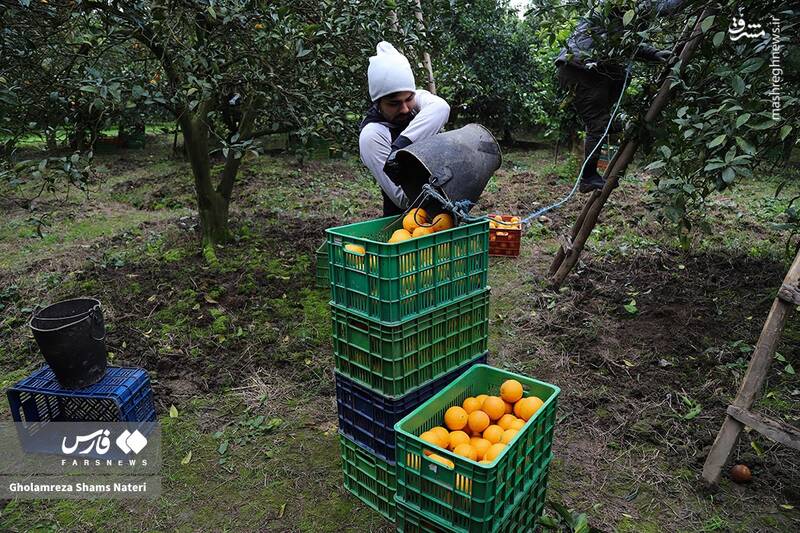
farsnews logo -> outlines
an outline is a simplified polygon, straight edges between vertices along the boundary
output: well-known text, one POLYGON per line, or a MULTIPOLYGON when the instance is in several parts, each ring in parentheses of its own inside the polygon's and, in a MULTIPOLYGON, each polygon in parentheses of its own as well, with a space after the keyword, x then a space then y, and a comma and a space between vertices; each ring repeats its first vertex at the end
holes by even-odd
MULTIPOLYGON (((68 447, 67 442, 68 436, 63 436, 61 448, 62 452, 67 455, 73 455, 76 451, 80 455, 85 455, 93 452, 99 455, 105 455, 109 450, 111 446, 110 433, 109 429, 100 429, 92 433, 85 435, 79 435, 74 438, 74 444, 68 447), (82 444, 89 444, 83 448, 79 450, 82 444)), ((145 436, 137 430, 132 433, 125 429, 117 438, 115 442, 118 448, 127 455, 131 453, 137 454, 144 449, 148 442, 145 436)))
POLYGON ((132 434, 126 429, 116 440, 116 444, 127 456, 131 451, 135 454, 137 454, 143 449, 144 449, 148 442, 145 436, 136 429, 132 434))

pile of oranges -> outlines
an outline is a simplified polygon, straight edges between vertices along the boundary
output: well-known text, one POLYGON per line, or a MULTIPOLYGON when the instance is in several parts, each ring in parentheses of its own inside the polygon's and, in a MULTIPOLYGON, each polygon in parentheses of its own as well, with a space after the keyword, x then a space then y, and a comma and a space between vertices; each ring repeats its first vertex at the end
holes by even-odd
POLYGON ((521 220, 519 216, 504 217, 500 215, 489 215, 489 220, 490 229, 521 230, 521 220))
POLYGON ((388 241, 388 243, 395 243, 427 235, 454 227, 454 220, 452 215, 448 213, 441 213, 430 219, 426 211, 421 208, 410 209, 403 219, 403 228, 396 230, 388 241))
MULTIPOLYGON (((506 446, 510 444, 517 434, 527 422, 543 405, 543 401, 535 396, 523 397, 523 387, 516 379, 505 380, 500 389, 500 396, 491 396, 484 394, 474 397, 466 398, 461 406, 450 407, 444 414, 444 427, 437 426, 421 434, 419 438, 436 447, 449 450, 455 454, 483 464, 491 464, 506 446)), ((453 468, 454 464, 449 460, 426 449, 424 453, 431 459, 453 468)))

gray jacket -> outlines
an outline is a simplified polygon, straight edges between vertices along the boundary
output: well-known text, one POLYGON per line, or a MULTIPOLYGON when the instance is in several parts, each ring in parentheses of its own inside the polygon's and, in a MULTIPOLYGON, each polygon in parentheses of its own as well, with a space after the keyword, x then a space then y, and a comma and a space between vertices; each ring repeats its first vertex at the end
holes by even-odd
MULTIPOLYGON (((601 41, 607 38, 610 31, 622 31, 621 20, 613 27, 606 27, 602 15, 593 9, 585 17, 581 18, 575 29, 567 41, 567 47, 563 48, 554 63, 558 66, 569 64, 581 68, 585 68, 600 65, 621 71, 622 63, 618 58, 600 58, 594 57, 595 47, 595 38, 601 41)), ((681 7, 683 0, 645 0, 639 3, 637 13, 654 9, 658 16, 666 16, 672 14, 681 7)), ((635 59, 646 60, 657 60, 656 54, 659 50, 642 42, 637 51, 635 59)))

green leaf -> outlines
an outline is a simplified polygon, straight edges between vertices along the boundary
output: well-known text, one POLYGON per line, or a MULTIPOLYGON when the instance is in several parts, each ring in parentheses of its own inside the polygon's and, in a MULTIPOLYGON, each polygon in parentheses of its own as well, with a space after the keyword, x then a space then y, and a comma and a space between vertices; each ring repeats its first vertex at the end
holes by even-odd
POLYGON ((297 55, 297 58, 301 58, 309 54, 313 50, 307 49, 303 49, 299 51, 297 55))
POLYGON ((791 375, 795 375, 796 372, 791 364, 787 364, 784 369, 786 373, 791 375))
POLYGON ((743 95, 745 90, 745 82, 740 76, 736 75, 732 80, 732 84, 733 88, 737 95, 743 95))
POLYGON ((228 449, 229 441, 226 440, 222 442, 218 448, 218 453, 222 455, 226 453, 227 449, 228 449))
POLYGON ((719 47, 722 43, 725 35, 725 32, 721 31, 715 34, 713 38, 713 43, 715 47, 719 47))
POLYGON ((711 16, 704 18, 702 22, 701 23, 701 29, 703 33, 706 33, 712 26, 714 22, 715 16, 711 16))
POLYGON ((781 354, 777 352, 774 354, 774 358, 778 361, 780 362, 784 362, 786 361, 785 357, 781 354))
POLYGON ((696 404, 683 418, 686 420, 691 420, 698 416, 702 410, 702 406, 700 404, 696 404))
POLYGON ((212 19, 216 19, 216 12, 213 7, 214 6, 208 6, 207 10, 212 19))
POLYGON ((626 26, 632 21, 635 15, 635 14, 634 10, 629 10, 624 14, 623 19, 623 25, 626 26))
POLYGON ((762 457, 764 453, 762 448, 754 441, 751 441, 751 446, 758 456, 758 457, 762 457))
POLYGON ((737 136, 736 141, 737 145, 746 153, 753 156, 756 152, 756 150, 751 144, 741 137, 737 136))
POLYGON ((736 128, 740 127, 744 124, 750 119, 751 115, 750 113, 745 113, 736 118, 736 128))
POLYGON ((781 129, 780 131, 780 135, 781 141, 785 140, 787 136, 788 136, 792 129, 792 126, 788 125, 784 125, 781 129))
POLYGON ((626 311, 630 314, 635 314, 638 312, 638 308, 637 308, 635 299, 633 299, 628 303, 623 306, 626 311))
POLYGON ((740 73, 745 74, 754 72, 760 69, 764 64, 765 60, 761 58, 751 58, 744 62, 740 69, 740 73))
POLYGON ((177 418, 178 416, 178 411, 174 404, 170 406, 169 413, 170 418, 177 418))
POLYGON ((574 530, 575 533, 588 533, 589 529, 588 519, 585 513, 581 513, 575 521, 574 530))
POLYGON ((754 130, 764 130, 769 129, 775 126, 777 124, 772 120, 771 119, 762 123, 749 126, 754 130))
POLYGON ((708 148, 713 148, 717 146, 718 146, 724 142, 727 136, 726 134, 721 134, 715 138, 709 143, 707 144, 708 148))
POLYGON ((189 463, 191 461, 192 457, 192 452, 191 449, 181 461, 181 464, 185 465, 189 463))

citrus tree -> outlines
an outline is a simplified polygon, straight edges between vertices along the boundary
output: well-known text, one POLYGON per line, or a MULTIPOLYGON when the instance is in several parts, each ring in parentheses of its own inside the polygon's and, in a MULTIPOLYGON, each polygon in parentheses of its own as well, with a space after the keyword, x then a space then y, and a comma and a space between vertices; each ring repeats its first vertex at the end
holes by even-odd
MULTIPOLYGON (((797 72, 799 57, 797 16, 800 12, 794 2, 775 0, 743 7, 734 1, 685 0, 678 12, 665 16, 659 16, 660 1, 610 0, 600 3, 587 0, 578 1, 549 6, 561 14, 549 14, 551 33, 566 36, 563 30, 574 25, 574 14, 590 14, 594 25, 609 30, 595 36, 593 53, 595 58, 613 58, 621 64, 631 66, 631 73, 622 108, 632 124, 626 135, 638 137, 641 153, 654 177, 653 203, 664 221, 675 228, 684 246, 690 245, 690 231, 696 227, 710 229, 703 217, 707 210, 706 200, 712 193, 731 187, 739 180, 768 176, 775 165, 785 164, 797 138, 799 83, 797 72), (669 105, 652 122, 645 124, 643 119, 664 77, 664 64, 632 62, 642 43, 669 50, 685 41, 698 19, 704 13, 700 44, 689 62, 683 65, 674 58, 665 74, 672 90, 669 105), (738 20, 746 18, 749 23, 760 22, 764 31, 761 35, 736 39, 731 32, 738 20), (774 114, 774 105, 781 109, 774 114)), ((548 0, 536 0, 543 8, 548 7, 548 0)), ((789 211, 790 221, 799 221, 793 211, 789 211)))
MULTIPOLYGON (((257 137, 290 130, 301 137, 354 135, 358 120, 348 120, 348 115, 360 114, 367 104, 365 69, 379 39, 395 40, 409 46, 418 42, 413 0, 384 2, 340 0, 322 1, 166 0, 119 2, 108 0, 54 0, 42 2, 21 1, 11 4, 3 16, 13 18, 18 27, 29 26, 37 39, 27 39, 20 33, 12 45, 40 63, 47 60, 60 67, 68 64, 77 55, 86 60, 74 65, 75 77, 85 82, 77 90, 93 102, 104 97, 123 110, 139 104, 161 106, 174 116, 181 129, 194 180, 203 247, 208 250, 228 239, 228 218, 235 182, 244 155, 254 150, 257 137), (216 151, 225 160, 220 171, 212 171, 211 156, 216 151), (125 55, 126 61, 114 62, 105 60, 112 51, 125 55), (52 28, 61 28, 67 40, 52 36, 52 28), (389 23, 392 11, 398 16, 398 25, 389 23), (41 49, 40 42, 51 44, 41 49)), ((43 78, 24 106, 44 124, 62 123, 64 117, 47 115, 38 108, 47 108, 43 78)), ((25 84, 18 91, 5 92, 9 106, 19 105, 25 84)), ((57 96, 70 102, 67 90, 57 96)), ((20 132, 32 124, 20 121, 20 132)), ((90 112, 97 113, 97 105, 90 105, 90 112)))
POLYGON ((677 229, 684 246, 689 246, 690 232, 696 225, 707 231, 711 228, 704 217, 707 199, 711 193, 734 186, 738 180, 771 177, 772 169, 785 164, 796 142, 800 120, 798 105, 800 94, 800 47, 797 43, 799 9, 788 2, 769 2, 749 7, 746 13, 740 13, 734 2, 724 2, 717 6, 717 14, 702 27, 706 35, 695 57, 681 76, 675 75, 676 98, 657 127, 651 129, 649 151, 651 161, 647 168, 656 171, 654 198, 661 207, 665 219, 677 229), (763 23, 764 35, 733 40, 730 30, 740 16, 763 23), (776 20, 774 27, 766 22, 776 20))
POLYGON ((429 12, 432 54, 439 93, 451 104, 451 120, 474 120, 482 123, 510 140, 513 130, 532 126, 537 98, 535 81, 542 76, 532 54, 534 34, 507 1, 464 1, 436 0, 427 4, 429 12))

